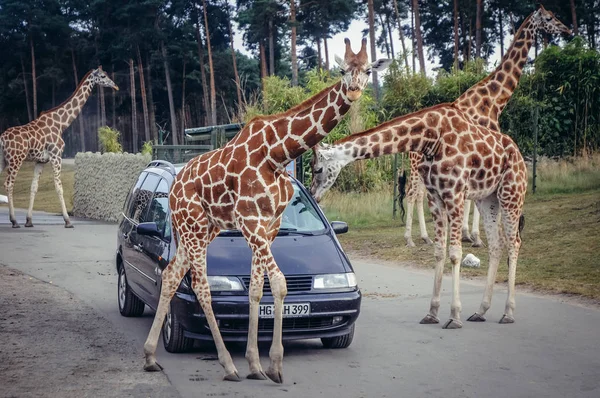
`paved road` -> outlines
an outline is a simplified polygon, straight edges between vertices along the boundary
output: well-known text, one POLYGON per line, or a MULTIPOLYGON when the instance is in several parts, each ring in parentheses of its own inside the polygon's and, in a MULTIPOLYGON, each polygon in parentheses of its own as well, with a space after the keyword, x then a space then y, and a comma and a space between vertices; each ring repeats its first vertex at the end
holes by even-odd
MULTIPOLYGON (((222 371, 209 346, 188 354, 168 354, 159 342, 158 360, 163 365, 169 379, 185 397, 211 396, 260 397, 268 396, 299 397, 339 396, 350 397, 600 397, 600 311, 564 303, 557 299, 521 294, 517 296, 516 324, 500 325, 495 322, 501 317, 506 293, 499 287, 487 323, 466 323, 462 330, 442 330, 439 325, 419 325, 418 321, 427 311, 432 284, 432 273, 355 260, 354 264, 365 297, 353 345, 345 350, 324 350, 318 341, 286 343, 284 362, 285 384, 245 380, 240 383, 221 382, 222 371)), ((142 347, 153 318, 151 312, 139 319, 122 318, 118 313, 116 299, 116 275, 113 262, 116 239, 116 225, 74 219, 75 229, 65 230, 60 217, 40 214, 34 215, 35 228, 14 230, 9 227, 5 208, 0 207, 0 262, 67 289, 95 308, 112 326, 126 331, 140 351, 139 366, 143 364, 142 347)), ((462 284, 463 319, 477 308, 482 294, 482 285, 464 280, 462 284)), ((236 364, 242 375, 247 372, 243 346, 235 345, 230 348, 236 364)), ((445 278, 441 312, 444 320, 449 313, 451 283, 445 278)), ((268 345, 260 350, 264 368, 268 365, 268 345)))

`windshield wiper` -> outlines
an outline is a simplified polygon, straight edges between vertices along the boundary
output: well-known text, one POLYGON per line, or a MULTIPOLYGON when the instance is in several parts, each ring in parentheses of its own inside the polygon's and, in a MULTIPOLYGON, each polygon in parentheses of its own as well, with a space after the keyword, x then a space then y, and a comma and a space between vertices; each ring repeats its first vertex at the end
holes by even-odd
POLYGON ((313 232, 309 231, 299 231, 298 229, 294 228, 280 228, 278 234, 279 235, 283 235, 292 234, 306 236, 313 236, 314 234, 313 232))
POLYGON ((220 230, 219 236, 242 236, 242 232, 238 230, 222 230, 221 232, 220 230))

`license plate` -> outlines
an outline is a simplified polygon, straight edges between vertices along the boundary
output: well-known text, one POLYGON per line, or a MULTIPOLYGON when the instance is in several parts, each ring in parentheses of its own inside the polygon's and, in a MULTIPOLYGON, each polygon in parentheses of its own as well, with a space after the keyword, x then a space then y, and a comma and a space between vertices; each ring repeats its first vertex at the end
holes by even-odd
MULTIPOLYGON (((283 317, 285 318, 306 316, 310 315, 310 303, 300 303, 296 304, 284 304, 283 309, 283 317)), ((263 304, 259 306, 259 318, 274 318, 275 310, 273 304, 263 304)))

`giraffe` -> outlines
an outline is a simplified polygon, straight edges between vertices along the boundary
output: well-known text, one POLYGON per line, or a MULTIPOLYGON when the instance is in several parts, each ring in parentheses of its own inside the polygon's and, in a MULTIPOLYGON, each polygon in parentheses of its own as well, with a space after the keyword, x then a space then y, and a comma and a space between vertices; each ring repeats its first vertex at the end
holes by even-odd
POLYGON ((53 170, 55 188, 59 199, 66 228, 73 228, 65 204, 61 179, 61 157, 64 147, 62 133, 74 120, 78 115, 89 97, 95 84, 118 90, 118 86, 107 76, 101 67, 89 71, 80 82, 75 91, 65 102, 56 107, 41 113, 38 118, 25 125, 12 127, 0 135, 0 173, 4 168, 8 169, 4 186, 7 192, 9 206, 10 220, 14 229, 20 227, 15 217, 13 201, 13 189, 16 177, 21 166, 24 161, 31 161, 35 162, 34 174, 31 187, 30 201, 26 219, 25 227, 33 227, 32 218, 32 210, 40 176, 46 163, 50 163, 53 170))
MULTIPOLYGON (((525 64, 536 33, 542 31, 551 34, 571 34, 571 31, 550 12, 541 6, 526 18, 515 34, 512 44, 507 50, 498 67, 490 74, 467 90, 454 102, 454 106, 466 113, 467 117, 495 131, 499 131, 499 118, 503 110, 517 86, 525 64)), ((409 153, 411 173, 407 193, 407 213, 406 228, 404 237, 409 248, 415 246, 411 236, 412 232, 412 208, 417 201, 417 212, 419 219, 421 237, 426 243, 430 243, 425 224, 423 211, 424 185, 417 172, 418 166, 422 158, 421 154, 409 153)), ((472 247, 481 247, 483 243, 480 238, 479 225, 480 215, 478 209, 474 207, 471 234, 468 229, 471 204, 471 200, 465 200, 465 207, 462 234, 462 242, 472 242, 472 247)))
MULTIPOLYGON (((443 269, 446 257, 448 226, 450 230, 449 256, 452 265, 453 285, 453 295, 450 319, 442 326, 446 329, 462 328, 460 317, 461 307, 459 290, 460 264, 462 257, 461 233, 465 198, 475 200, 483 217, 484 226, 488 240, 489 266, 487 284, 494 282, 502 249, 502 240, 498 223, 500 215, 502 220, 504 237, 509 253, 509 284, 505 312, 499 323, 514 323, 514 294, 517 259, 521 241, 519 230, 527 184, 526 168, 522 157, 516 145, 510 137, 474 122, 452 104, 445 103, 388 121, 372 129, 346 137, 329 146, 316 145, 313 149, 315 154, 311 165, 313 173, 311 192, 316 200, 320 201, 325 191, 329 189, 344 166, 353 161, 396 153, 416 152, 425 156, 418 169, 428 192, 428 202, 434 220, 435 234, 435 247, 434 251, 436 263, 433 294, 429 312, 421 322, 426 324, 439 323, 438 315, 443 269)), ((471 320, 484 320, 484 315, 489 307, 489 302, 481 305, 486 310, 473 315, 471 320)))
POLYGON ((160 330, 170 301, 184 275, 190 270, 193 289, 204 312, 217 348, 219 361, 225 371, 225 380, 236 381, 240 380, 237 370, 223 342, 211 306, 211 297, 206 275, 206 248, 222 229, 236 229, 241 231, 253 253, 249 294, 249 326, 246 356, 250 370, 249 379, 270 379, 278 384, 283 381, 282 311, 284 298, 287 294, 286 279, 273 259, 270 246, 280 227, 282 213, 292 196, 293 188, 286 170, 286 165, 315 145, 333 129, 349 109, 352 102, 359 99, 372 71, 382 71, 392 60, 379 60, 369 65, 366 50, 366 39, 363 38, 361 50, 354 54, 349 39, 345 39, 345 55, 343 60, 335 58, 340 65, 341 81, 325 89, 311 98, 281 114, 254 118, 230 141, 223 147, 192 159, 178 174, 170 191, 169 202, 172 213, 172 222, 178 243, 176 255, 162 273, 162 291, 153 324, 144 346, 146 371, 157 371, 162 368, 156 363, 155 352, 160 330), (259 360, 257 338, 259 302, 262 296, 265 271, 268 276, 274 300, 275 315, 273 337, 270 353, 270 367, 264 373, 259 360))

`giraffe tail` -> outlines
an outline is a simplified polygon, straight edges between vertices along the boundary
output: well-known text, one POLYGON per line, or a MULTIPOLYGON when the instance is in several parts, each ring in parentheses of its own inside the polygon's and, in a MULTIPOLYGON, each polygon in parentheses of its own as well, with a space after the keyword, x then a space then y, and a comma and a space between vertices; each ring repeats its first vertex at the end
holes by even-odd
POLYGON ((406 185, 407 181, 406 172, 404 169, 401 174, 398 177, 398 191, 399 189, 398 199, 400 208, 400 212, 401 218, 404 223, 405 220, 405 209, 403 203, 403 201, 406 195, 406 185))
POLYGON ((525 218, 524 214, 521 214, 519 218, 518 230, 518 234, 520 238, 521 237, 523 229, 524 229, 525 222, 525 218))

